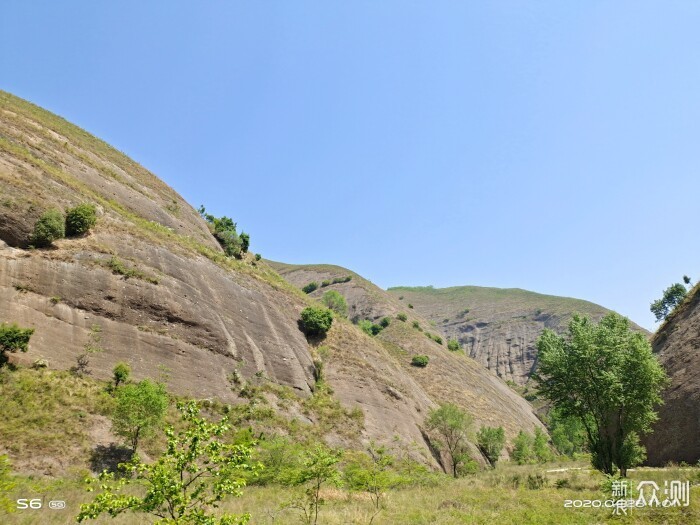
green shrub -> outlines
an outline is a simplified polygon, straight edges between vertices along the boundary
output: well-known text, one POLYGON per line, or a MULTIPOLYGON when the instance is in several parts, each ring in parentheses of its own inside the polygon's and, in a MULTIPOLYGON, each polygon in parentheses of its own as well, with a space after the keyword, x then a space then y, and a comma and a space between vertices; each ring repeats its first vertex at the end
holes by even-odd
POLYGON ((332 311, 328 309, 310 306, 304 309, 301 313, 301 322, 303 330, 307 335, 325 335, 332 325, 333 317, 332 311))
POLYGON ((83 203, 73 208, 71 208, 66 212, 65 225, 65 230, 66 236, 73 236, 82 235, 88 232, 97 223, 97 216, 95 204, 83 203))
POLYGON ((383 328, 387 328, 390 324, 390 318, 386 317, 384 317, 380 320, 379 325, 383 328))
POLYGON ((302 291, 307 294, 309 294, 316 290, 318 287, 318 283, 314 281, 308 284, 302 288, 302 291))
POLYGON ((42 214, 35 225, 32 241, 35 246, 40 247, 47 247, 51 245, 53 241, 65 237, 65 220, 62 213, 59 210, 51 209, 42 214))
POLYGON ((447 346, 448 350, 453 351, 457 351, 461 349, 459 342, 455 339, 450 339, 448 342, 447 346))
POLYGON ((328 308, 332 310, 339 315, 343 317, 347 317, 347 303, 344 296, 338 292, 334 290, 330 290, 325 293, 322 298, 322 303, 328 308))
POLYGON ((420 325, 418 321, 413 321, 412 326, 415 330, 416 329, 420 331, 424 331, 423 330, 420 325))
POLYGON ((401 312, 402 313, 397 314, 397 319, 403 322, 407 321, 407 316, 405 313, 401 312))
POLYGON ((129 378, 130 374, 130 368, 128 364, 123 362, 119 362, 113 369, 113 376, 114 384, 115 388, 122 384, 127 382, 129 378))
POLYGON ((409 309, 413 309, 414 308, 413 305, 409 303, 408 306, 409 309))
POLYGON ((250 241, 249 235, 245 233, 238 234, 236 230, 237 224, 230 218, 225 216, 218 218, 210 214, 207 214, 204 206, 200 206, 199 211, 200 215, 207 223, 212 234, 224 250, 227 256, 232 257, 241 258, 243 253, 247 252, 250 241))
POLYGON ((429 361, 429 357, 425 355, 416 355, 412 357, 411 363, 413 366, 420 367, 425 367, 427 366, 429 361))
POLYGON ((505 445, 505 435, 503 427, 481 427, 477 434, 477 444, 480 450, 494 468, 505 445))
POLYGON ((330 280, 325 280, 321 282, 321 287, 326 287, 332 284, 330 280))
POLYGON ((0 366, 6 361, 6 352, 27 352, 29 340, 34 332, 34 328, 22 328, 15 324, 8 324, 2 323, 0 326, 0 366))
POLYGON ((444 344, 443 343, 443 339, 440 336, 436 335, 433 335, 432 338, 434 341, 440 345, 444 344))
POLYGON ((332 282, 332 284, 336 284, 349 282, 352 278, 352 276, 345 276, 347 277, 339 278, 334 278, 332 282))
POLYGON ((370 320, 361 320, 358 324, 359 328, 366 333, 371 336, 375 336, 381 332, 382 328, 380 325, 372 323, 370 320))
POLYGON ((256 261, 260 261, 262 257, 260 253, 256 253, 255 255, 255 259, 256 261))
POLYGON ((241 232, 240 237, 239 235, 241 251, 244 253, 247 253, 250 245, 250 235, 244 232, 241 232))

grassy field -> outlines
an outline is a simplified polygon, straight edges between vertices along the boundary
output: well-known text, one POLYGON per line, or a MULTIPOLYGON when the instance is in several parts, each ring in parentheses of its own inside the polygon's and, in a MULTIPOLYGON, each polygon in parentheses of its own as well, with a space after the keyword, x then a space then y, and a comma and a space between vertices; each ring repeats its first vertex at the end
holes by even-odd
MULTIPOLYGON (((377 513, 366 494, 330 487, 324 490, 325 503, 319 515, 319 525, 368 524, 374 515, 373 524, 419 525, 478 524, 573 524, 622 523, 687 524, 700 522, 700 468, 637 469, 630 473, 630 486, 635 487, 641 480, 654 480, 663 488, 663 480, 690 480, 692 485, 689 507, 633 509, 625 516, 614 516, 609 509, 577 509, 564 507, 565 500, 608 500, 612 494, 601 489, 604 479, 599 473, 590 471, 582 464, 567 463, 562 465, 514 466, 504 464, 495 470, 456 480, 445 477, 431 485, 388 491, 384 496, 381 510, 377 513), (528 487, 528 476, 533 480, 538 474, 544 478, 545 486, 541 488, 528 487), (572 469, 561 472, 546 472, 559 468, 572 469)), ((10 493, 11 498, 21 497, 65 500, 69 504, 66 510, 24 510, 0 516, 2 524, 55 524, 72 523, 78 510, 78 504, 90 499, 77 479, 59 480, 16 478, 16 486, 10 493)), ((227 511, 252 513, 251 524, 263 525, 302 523, 300 512, 284 506, 300 496, 300 489, 276 486, 252 487, 246 488, 242 497, 226 501, 222 508, 227 511)), ((153 523, 148 516, 125 515, 114 519, 105 517, 91 523, 136 524, 153 523)))

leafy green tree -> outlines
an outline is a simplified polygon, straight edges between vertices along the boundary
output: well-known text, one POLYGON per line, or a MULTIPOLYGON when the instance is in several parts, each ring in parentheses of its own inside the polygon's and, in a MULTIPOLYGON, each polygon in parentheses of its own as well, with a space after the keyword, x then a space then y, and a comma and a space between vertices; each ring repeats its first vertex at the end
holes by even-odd
MULTIPOLYGON (((655 316, 657 322, 666 319, 684 299, 686 296, 688 291, 684 285, 679 283, 675 283, 668 288, 664 290, 662 298, 651 303, 650 308, 651 311, 655 316)), ((684 282, 687 278, 687 284, 689 284, 690 279, 686 276, 684 276, 684 282)))
POLYGON ((457 339, 450 339, 447 346, 448 350, 453 351, 457 351, 461 349, 459 342, 457 339))
POLYGON ((499 459, 505 444, 505 433, 503 427, 481 427, 477 433, 477 445, 493 468, 499 459))
POLYGON ((306 453, 301 469, 298 471, 293 484, 305 486, 304 497, 295 500, 287 504, 287 507, 297 509, 302 512, 304 522, 308 525, 316 525, 318 521, 318 514, 325 502, 321 496, 321 488, 327 483, 338 484, 340 480, 340 474, 337 465, 342 456, 342 451, 330 449, 324 445, 317 445, 306 453))
POLYGON ((121 384, 123 384, 127 382, 129 378, 131 370, 128 364, 123 362, 118 362, 113 369, 113 373, 114 387, 117 388, 121 384))
POLYGON ((513 450, 510 457, 518 464, 521 465, 533 462, 535 458, 533 447, 533 442, 534 440, 532 435, 521 430, 514 441, 513 446, 513 450))
POLYGON ((95 205, 87 203, 84 203, 68 210, 67 209, 65 220, 65 234, 68 236, 75 236, 87 233, 97 223, 97 214, 95 205))
POLYGON ((538 462, 543 463, 551 460, 553 456, 550 447, 549 447, 546 433, 541 430, 538 426, 535 430, 533 441, 533 452, 538 462))
POLYGON ((584 452, 586 443, 585 430, 580 420, 574 417, 563 417, 557 409, 552 409, 549 415, 549 425, 552 442, 558 453, 572 457, 579 453, 584 452))
POLYGON ((639 434, 649 432, 652 424, 658 418, 654 407, 661 403, 660 393, 666 382, 666 375, 653 354, 649 343, 643 334, 631 331, 629 320, 611 312, 597 324, 584 317, 575 314, 569 325, 568 336, 559 336, 551 330, 545 330, 537 342, 538 354, 538 367, 535 377, 539 384, 540 395, 552 402, 564 417, 575 417, 581 421, 586 431, 588 449, 591 453, 593 466, 604 473, 612 475, 619 469, 622 476, 626 476, 627 469, 642 460, 642 447, 638 444, 639 434))
POLYGON ((332 311, 326 308, 315 307, 311 306, 304 309, 301 313, 301 322, 304 332, 308 335, 325 335, 332 325, 333 317, 332 311))
POLYGON ((390 469, 393 464, 394 460, 385 447, 378 446, 372 441, 367 450, 367 454, 361 454, 347 464, 344 471, 345 484, 352 490, 361 490, 367 492, 373 505, 375 513, 369 521, 370 525, 381 510, 385 493, 397 481, 397 477, 390 469))
POLYGON ((32 240, 33 244, 38 247, 49 247, 54 241, 65 237, 65 220, 63 214, 58 209, 50 209, 42 214, 35 225, 32 240))
POLYGON ((115 393, 116 405, 112 417, 113 428, 116 434, 126 439, 135 453, 140 439, 149 435, 161 424, 168 406, 168 397, 163 384, 144 379, 140 383, 125 385, 115 393))
POLYGON ((334 290, 330 290, 325 292, 322 298, 322 303, 328 308, 333 311, 337 314, 343 317, 347 317, 348 308, 346 300, 344 296, 338 292, 334 290))
POLYGON ((241 250, 243 253, 247 253, 249 249, 250 243, 250 235, 244 232, 241 232, 240 237, 241 250))
POLYGON ((457 406, 451 403, 440 404, 439 408, 431 410, 426 421, 426 426, 428 430, 437 434, 441 447, 446 453, 451 464, 453 477, 458 477, 458 472, 461 464, 465 461, 468 442, 468 436, 473 423, 472 417, 457 406))
POLYGON ((2 323, 0 326, 0 366, 4 364, 7 360, 6 353, 9 352, 13 353, 19 351, 24 352, 28 352, 28 344, 30 339, 34 332, 34 328, 20 328, 16 323, 10 324, 2 323))
POLYGON ((241 258, 243 253, 247 250, 250 240, 248 234, 242 233, 240 237, 236 231, 237 225, 231 218, 224 216, 219 218, 207 213, 204 206, 200 206, 198 211, 202 217, 207 223, 212 234, 216 238, 228 257, 241 258), (246 250, 242 250, 245 242, 246 250), (245 235, 245 241, 240 238, 245 235))
POLYGON ((186 428, 176 433, 172 426, 166 427, 167 445, 166 451, 153 463, 143 463, 137 455, 129 462, 122 465, 130 476, 124 476, 116 480, 113 474, 105 471, 100 477, 101 490, 92 503, 82 505, 76 521, 81 522, 90 519, 97 519, 102 513, 114 517, 128 512, 149 514, 158 518, 154 523, 160 525, 243 525, 249 521, 250 514, 235 515, 215 510, 227 496, 240 497, 246 484, 244 475, 261 467, 250 464, 251 446, 244 444, 226 444, 222 438, 231 428, 226 417, 216 423, 211 423, 200 416, 197 404, 192 402, 177 404, 186 428), (136 481, 146 492, 130 490, 129 486, 136 481))

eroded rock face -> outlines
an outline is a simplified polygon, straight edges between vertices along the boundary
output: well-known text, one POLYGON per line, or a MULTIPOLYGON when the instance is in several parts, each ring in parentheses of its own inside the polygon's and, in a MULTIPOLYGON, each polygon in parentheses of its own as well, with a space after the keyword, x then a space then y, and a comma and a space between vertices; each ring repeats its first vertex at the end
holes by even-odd
POLYGON ((652 339, 652 347, 671 380, 663 395, 664 404, 658 410, 659 419, 653 427, 653 433, 643 439, 648 455, 647 463, 652 466, 662 466, 671 461, 694 464, 700 461, 700 289, 696 286, 687 300, 672 317, 663 324, 652 339))

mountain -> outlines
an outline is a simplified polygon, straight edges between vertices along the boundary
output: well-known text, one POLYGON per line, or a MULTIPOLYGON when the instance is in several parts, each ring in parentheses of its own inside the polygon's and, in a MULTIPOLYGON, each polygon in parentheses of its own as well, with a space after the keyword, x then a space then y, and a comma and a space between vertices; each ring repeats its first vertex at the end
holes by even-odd
POLYGON ((670 381, 662 396, 665 403, 659 407, 659 419, 655 424, 652 433, 644 437, 643 441, 647 448, 647 463, 652 466, 664 466, 668 461, 696 464, 700 458, 700 287, 696 285, 689 293, 685 300, 669 317, 654 335, 652 339, 652 348, 668 374, 670 381))
MULTIPOLYGON (((236 404, 244 402, 235 377, 288 388, 295 400, 275 399, 275 389, 268 391, 266 400, 282 417, 310 425, 319 423, 312 414, 301 414, 299 404, 315 397, 317 360, 323 360, 324 375, 343 411, 361 422, 357 430, 345 420, 335 421, 325 437, 328 442, 355 448, 369 441, 411 447, 425 463, 438 464, 423 429, 426 414, 440 402, 452 399, 470 411, 477 421, 505 425, 509 440, 521 429, 530 431, 540 424, 527 403, 470 359, 453 355, 396 319, 381 337, 369 337, 346 319, 337 319, 324 341, 307 340, 298 327, 301 309, 316 302, 283 279, 271 266, 249 255, 240 260, 226 257, 205 222, 187 202, 160 179, 107 144, 61 118, 5 92, 0 92, 0 321, 35 328, 27 354, 11 354, 14 366, 29 366, 44 359, 50 369, 67 370, 76 365, 77 358, 89 351, 89 366, 95 379, 110 379, 112 367, 121 360, 130 363, 135 380, 168 376, 168 388, 175 394, 236 404), (45 210, 56 208, 63 211, 84 201, 98 206, 98 224, 85 236, 57 240, 52 248, 30 248, 33 226, 45 210), (431 362, 424 370, 409 366, 413 353, 429 354, 431 362)), ((31 465, 26 471, 65 472, 72 466, 58 456, 26 459, 20 446, 9 452, 14 466, 31 465)), ((353 286, 360 282, 376 296, 376 312, 399 311, 398 302, 355 275, 353 286)), ((75 422, 90 440, 104 421, 85 417, 75 422)), ((0 435, 0 454, 7 451, 1 444, 10 438, 0 435)), ((410 315, 415 320, 427 327, 425 319, 410 315)))
MULTIPOLYGON (((597 321, 610 311, 601 306, 584 300, 540 294, 520 289, 506 289, 472 286, 438 288, 428 287, 393 287, 387 291, 405 308, 412 306, 414 311, 428 319, 445 337, 457 339, 471 357, 503 379, 522 385, 527 382, 536 365, 536 341, 545 327, 560 333, 564 332, 573 312, 587 315, 597 321)), ((633 324, 636 329, 646 332, 641 328, 633 324)))

